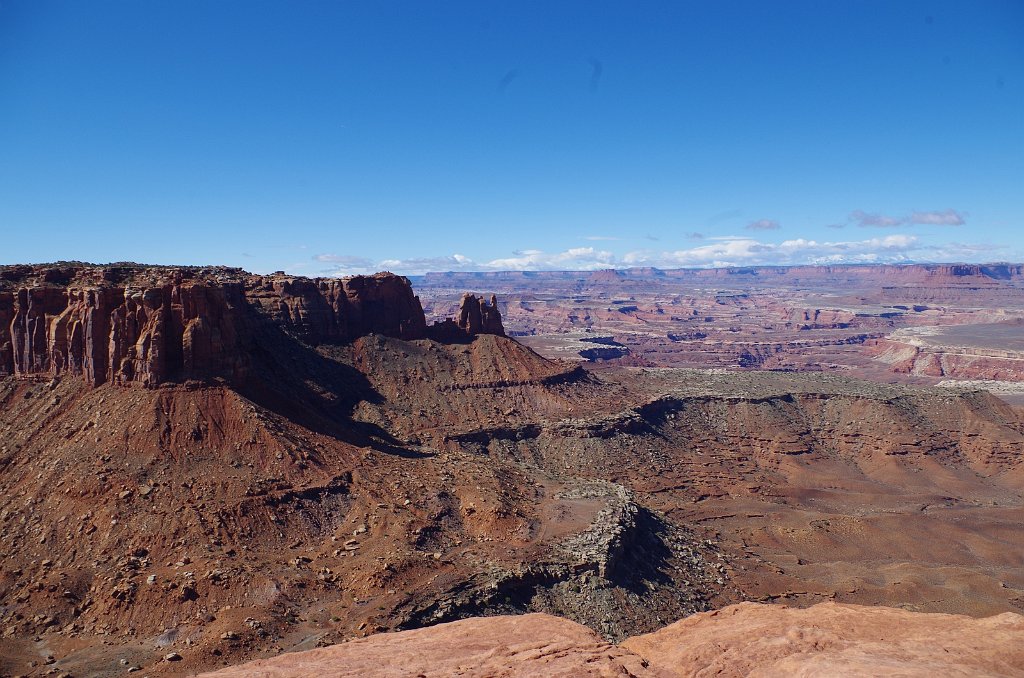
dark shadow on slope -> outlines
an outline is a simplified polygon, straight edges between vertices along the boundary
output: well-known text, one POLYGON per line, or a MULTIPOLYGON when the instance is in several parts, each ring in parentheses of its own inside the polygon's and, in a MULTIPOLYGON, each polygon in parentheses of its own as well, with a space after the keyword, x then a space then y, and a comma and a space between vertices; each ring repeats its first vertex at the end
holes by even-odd
POLYGON ((667 542, 668 534, 667 524, 643 506, 639 506, 635 522, 635 528, 627 532, 621 544, 617 544, 609 564, 606 575, 612 584, 642 596, 662 586, 672 584, 672 579, 668 574, 673 553, 667 542))
POLYGON ((319 434, 329 436, 354 446, 367 447, 389 454, 410 458, 432 456, 428 453, 413 450, 376 424, 354 421, 351 414, 361 401, 380 405, 386 399, 373 388, 366 376, 353 367, 325 356, 312 347, 250 311, 252 334, 249 375, 241 382, 233 385, 239 393, 263 408, 319 434))

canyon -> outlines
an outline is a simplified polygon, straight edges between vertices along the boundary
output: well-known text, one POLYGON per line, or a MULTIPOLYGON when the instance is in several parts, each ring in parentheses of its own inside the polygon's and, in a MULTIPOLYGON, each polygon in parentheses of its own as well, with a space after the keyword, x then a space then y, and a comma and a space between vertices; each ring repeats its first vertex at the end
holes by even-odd
MULTIPOLYGON (((1024 599, 1024 413, 1012 396, 978 387, 1019 381, 1014 327, 1024 312, 1021 266, 852 267, 529 274, 440 274, 412 280, 384 273, 337 280, 251 274, 236 268, 63 264, 0 267, 0 536, 0 673, 12 675, 186 675, 307 650, 371 663, 389 646, 445 655, 445 633, 480 633, 479 647, 511 633, 510 614, 525 644, 555 628, 569 646, 634 672, 646 670, 695 640, 658 642, 732 619, 739 648, 764 627, 820 626, 844 609, 865 629, 878 628, 879 609, 962 641, 964 665, 979 671, 1023 670, 1016 654, 988 664, 967 651, 969 633, 1019 635, 1024 599), (949 357, 971 342, 987 366, 949 357)), ((830 648, 862 643, 829 625, 830 648)))
POLYGON ((661 270, 648 268, 586 272, 433 273, 414 280, 428 316, 451 314, 463 289, 484 287, 502 296, 508 332, 547 357, 572 358, 626 365, 833 372, 876 381, 928 385, 986 381, 994 391, 1016 403, 1024 403, 1024 348, 1012 341, 1024 321, 1024 275, 1020 264, 968 265, 912 264, 769 267, 661 270))

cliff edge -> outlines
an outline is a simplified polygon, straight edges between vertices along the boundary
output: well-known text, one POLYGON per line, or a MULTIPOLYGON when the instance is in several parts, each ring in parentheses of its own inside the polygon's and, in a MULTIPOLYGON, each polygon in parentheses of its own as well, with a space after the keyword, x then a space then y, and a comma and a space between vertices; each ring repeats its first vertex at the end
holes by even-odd
POLYGON ((280 273, 264 276, 250 274, 238 268, 163 267, 126 264, 105 266, 71 263, 49 265, 0 267, 0 376, 78 374, 93 386, 108 382, 152 386, 168 381, 219 378, 237 382, 250 370, 253 337, 269 324, 311 345, 347 341, 373 333, 408 340, 431 337, 440 341, 467 340, 479 334, 505 335, 494 296, 489 305, 468 294, 457 319, 427 327, 422 307, 407 278, 387 273, 338 279, 293 277, 280 273))

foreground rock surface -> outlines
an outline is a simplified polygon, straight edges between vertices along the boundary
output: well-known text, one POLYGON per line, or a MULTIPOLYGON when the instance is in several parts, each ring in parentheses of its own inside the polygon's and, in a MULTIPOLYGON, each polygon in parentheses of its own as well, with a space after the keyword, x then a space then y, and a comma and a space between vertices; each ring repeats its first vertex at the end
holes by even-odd
POLYGON ((677 622, 654 633, 627 639, 619 647, 635 652, 651 664, 681 676, 940 676, 1020 676, 1024 670, 1024 616, 1008 613, 981 619, 957 615, 919 613, 893 608, 824 603, 803 610, 743 602, 714 612, 700 614, 677 622))
POLYGON ((424 629, 378 635, 333 646, 254 662, 202 675, 221 678, 279 678, 303 676, 489 676, 666 676, 673 675, 649 670, 639 656, 602 641, 591 629, 574 622, 549 615, 537 614, 467 619, 424 629))
POLYGON ((204 675, 211 677, 287 678, 301 676, 739 676, 1014 676, 1024 671, 1024 617, 1010 613, 979 620, 957 615, 915 613, 897 609, 822 603, 805 610, 745 603, 681 620, 654 633, 628 639, 617 647, 604 643, 594 632, 573 622, 544 614, 469 619, 419 630, 370 637, 330 647, 253 662, 204 675))

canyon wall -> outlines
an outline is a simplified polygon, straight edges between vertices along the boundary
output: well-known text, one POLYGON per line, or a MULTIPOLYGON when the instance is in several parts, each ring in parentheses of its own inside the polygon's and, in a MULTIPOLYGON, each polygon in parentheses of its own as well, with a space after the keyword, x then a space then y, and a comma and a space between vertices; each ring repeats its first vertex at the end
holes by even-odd
POLYGON ((373 333, 409 340, 427 338, 471 338, 478 334, 504 334, 494 298, 490 305, 468 294, 457 318, 428 329, 420 302, 407 278, 387 273, 338 279, 313 279, 281 275, 259 276, 228 268, 173 268, 124 265, 107 267, 72 265, 0 267, 0 376, 80 374, 92 386, 108 382, 153 385, 166 381, 219 378, 235 381, 244 377, 251 366, 254 344, 261 328, 276 327, 310 345, 345 341, 373 333))
POLYGON ((420 339, 426 336, 427 327, 421 306, 407 278, 388 274, 378 274, 371 276, 358 276, 342 279, 317 279, 286 277, 253 277, 246 289, 246 300, 275 322, 310 343, 344 341, 371 333, 377 333, 404 339, 420 339))
POLYGON ((930 345, 925 343, 909 341, 890 336, 865 341, 867 353, 883 363, 888 364, 893 372, 917 376, 942 377, 971 380, 976 379, 1002 381, 1024 381, 1024 352, 1006 349, 982 348, 959 346, 930 345))

